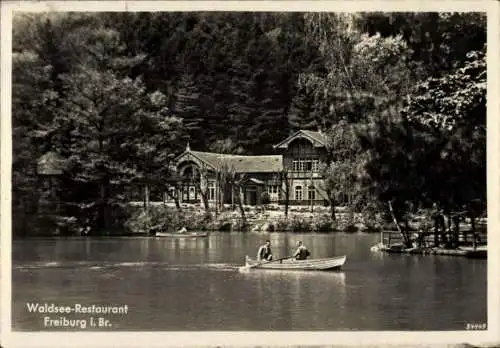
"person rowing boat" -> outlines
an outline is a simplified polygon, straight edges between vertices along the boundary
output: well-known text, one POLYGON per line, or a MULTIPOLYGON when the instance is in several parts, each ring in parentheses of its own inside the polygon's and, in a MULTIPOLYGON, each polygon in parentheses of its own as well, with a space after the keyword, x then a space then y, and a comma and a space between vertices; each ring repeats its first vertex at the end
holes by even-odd
POLYGON ((297 244, 297 249, 293 256, 297 260, 306 260, 309 255, 310 257, 310 253, 308 249, 303 245, 302 241, 298 241, 297 244))
POLYGON ((265 244, 260 247, 257 254, 257 260, 260 261, 271 261, 272 259, 272 252, 270 246, 271 245, 270 240, 266 240, 265 244))

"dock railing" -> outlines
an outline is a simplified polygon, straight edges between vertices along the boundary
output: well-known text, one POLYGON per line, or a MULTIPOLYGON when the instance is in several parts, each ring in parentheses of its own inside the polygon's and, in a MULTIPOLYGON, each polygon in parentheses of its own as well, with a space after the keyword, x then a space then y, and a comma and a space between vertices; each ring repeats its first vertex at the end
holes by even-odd
MULTIPOLYGON (((470 230, 466 231, 460 231, 458 234, 458 240, 455 240, 455 243, 462 247, 477 247, 487 245, 487 231, 481 229, 475 232, 475 237, 470 230)), ((433 247, 436 243, 434 232, 411 231, 410 233, 412 241, 418 243, 417 241, 419 240, 420 247, 433 247)), ((381 244, 388 246, 395 245, 404 243, 401 234, 397 231, 383 231, 381 234, 381 244)), ((454 233, 448 232, 444 234, 446 241, 452 241, 454 233)), ((441 233, 438 238, 438 243, 440 244, 446 242, 444 241, 441 233)))

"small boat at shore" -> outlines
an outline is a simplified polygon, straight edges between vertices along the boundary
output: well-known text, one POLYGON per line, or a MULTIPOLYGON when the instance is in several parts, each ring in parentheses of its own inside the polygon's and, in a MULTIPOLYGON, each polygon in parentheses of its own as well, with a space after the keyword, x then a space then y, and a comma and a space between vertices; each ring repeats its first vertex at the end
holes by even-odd
POLYGON ((161 237, 182 238, 200 238, 207 237, 209 233, 205 232, 194 232, 184 233, 174 232, 170 233, 164 232, 158 232, 153 236, 157 237, 161 237))
POLYGON ((338 270, 346 263, 347 255, 335 257, 318 259, 298 260, 291 258, 279 259, 271 261, 259 261, 252 259, 247 255, 245 259, 245 268, 250 269, 261 269, 284 270, 316 271, 329 271, 338 270))

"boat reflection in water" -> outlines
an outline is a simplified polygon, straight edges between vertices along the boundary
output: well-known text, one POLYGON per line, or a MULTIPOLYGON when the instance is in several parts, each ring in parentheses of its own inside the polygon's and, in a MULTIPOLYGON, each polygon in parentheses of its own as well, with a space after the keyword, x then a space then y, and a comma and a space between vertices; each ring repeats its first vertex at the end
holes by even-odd
POLYGON ((348 329, 347 324, 343 322, 348 311, 347 307, 346 284, 346 275, 343 271, 331 272, 312 272, 296 270, 268 270, 260 269, 240 273, 240 276, 248 281, 248 288, 246 292, 247 299, 251 299, 248 303, 256 306, 255 310, 260 313, 264 322, 268 321, 269 329, 282 329, 286 330, 303 327, 304 317, 308 317, 310 330, 321 329, 348 329), (280 322, 275 322, 278 317, 280 322), (336 310, 331 311, 332 307, 336 310))
POLYGON ((241 273, 248 277, 253 278, 262 279, 260 278, 275 277, 280 278, 283 280, 294 280, 298 281, 303 280, 309 280, 322 281, 334 283, 338 286, 345 287, 345 280, 346 276, 344 271, 330 271, 326 272, 318 271, 289 270, 260 269, 257 270, 249 270, 241 273))

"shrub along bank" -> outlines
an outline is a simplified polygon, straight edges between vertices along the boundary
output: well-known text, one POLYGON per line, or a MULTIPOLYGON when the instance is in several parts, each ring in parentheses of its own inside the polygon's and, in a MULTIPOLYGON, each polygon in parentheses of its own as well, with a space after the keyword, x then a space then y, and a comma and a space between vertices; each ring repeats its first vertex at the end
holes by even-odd
POLYGON ((147 209, 137 207, 124 226, 132 233, 151 233, 155 231, 176 231, 184 227, 189 230, 204 231, 242 231, 265 232, 314 232, 318 233, 371 231, 376 232, 385 227, 381 219, 365 216, 361 214, 349 214, 340 208, 336 220, 332 220, 327 208, 317 207, 313 213, 306 207, 291 208, 287 217, 281 209, 264 209, 260 207, 245 207, 245 224, 239 212, 230 208, 218 213, 212 211, 208 213, 198 207, 183 207, 182 211, 170 206, 158 205, 151 206, 147 209))

